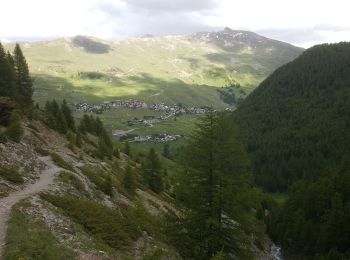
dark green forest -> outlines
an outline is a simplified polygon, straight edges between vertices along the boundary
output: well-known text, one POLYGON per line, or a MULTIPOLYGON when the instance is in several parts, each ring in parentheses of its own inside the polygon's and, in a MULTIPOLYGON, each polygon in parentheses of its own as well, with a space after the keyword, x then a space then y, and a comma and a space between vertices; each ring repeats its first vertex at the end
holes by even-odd
POLYGON ((350 42, 328 45, 320 45, 311 48, 292 62, 278 69, 263 82, 242 104, 233 115, 234 120, 239 126, 242 138, 247 146, 252 161, 252 165, 257 184, 270 192, 285 191, 294 182, 301 179, 314 180, 326 173, 328 168, 336 165, 349 153, 350 135, 350 42))
POLYGON ((233 115, 233 119, 239 126, 241 138, 247 147, 256 183, 267 192, 287 192, 287 199, 285 203, 263 203, 269 213, 265 218, 270 236, 281 244, 285 253, 299 259, 348 259, 350 246, 350 165, 349 161, 350 147, 350 43, 319 45, 306 50, 300 57, 278 69, 264 81, 241 105, 233 115))
POLYGON ((7 52, 5 50, 0 42, 0 96, 4 96, 12 98, 18 102, 23 105, 28 105, 32 104, 33 87, 33 83, 31 78, 29 72, 28 66, 19 44, 16 44, 13 53, 7 52))

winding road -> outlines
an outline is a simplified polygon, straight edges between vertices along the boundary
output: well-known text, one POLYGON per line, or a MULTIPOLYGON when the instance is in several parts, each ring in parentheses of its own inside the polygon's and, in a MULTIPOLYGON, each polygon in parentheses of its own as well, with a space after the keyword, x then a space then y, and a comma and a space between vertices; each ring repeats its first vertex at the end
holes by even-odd
POLYGON ((10 215, 11 208, 19 201, 32 195, 48 189, 54 181, 55 177, 62 169, 56 166, 52 161, 50 156, 38 158, 45 164, 46 164, 47 168, 41 172, 40 177, 35 183, 27 185, 23 190, 17 191, 9 194, 7 197, 0 199, 0 259, 2 259, 3 250, 6 244, 6 234, 8 222, 10 215))

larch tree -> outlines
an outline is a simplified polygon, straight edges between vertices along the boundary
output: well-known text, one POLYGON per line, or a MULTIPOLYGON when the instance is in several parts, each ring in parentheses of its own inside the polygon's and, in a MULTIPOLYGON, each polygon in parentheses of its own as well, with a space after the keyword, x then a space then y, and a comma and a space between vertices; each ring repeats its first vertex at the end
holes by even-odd
POLYGON ((182 156, 183 173, 180 179, 179 188, 183 203, 188 209, 181 221, 182 228, 177 230, 186 230, 185 234, 180 235, 187 237, 187 243, 191 247, 190 252, 204 259, 209 259, 222 250, 241 254, 243 251, 240 245, 245 241, 244 226, 237 228, 241 220, 245 219, 248 212, 247 200, 243 196, 250 189, 251 178, 248 159, 243 146, 239 143, 237 130, 228 115, 210 110, 200 121, 190 136, 182 156))

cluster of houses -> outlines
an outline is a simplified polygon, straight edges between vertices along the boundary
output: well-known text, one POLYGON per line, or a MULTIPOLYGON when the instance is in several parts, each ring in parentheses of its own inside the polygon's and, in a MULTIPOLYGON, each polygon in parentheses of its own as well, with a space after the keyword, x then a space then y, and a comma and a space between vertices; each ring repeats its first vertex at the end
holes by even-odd
POLYGON ((166 115, 172 115, 191 114, 204 114, 208 111, 208 107, 188 107, 180 105, 168 105, 164 103, 159 103, 157 104, 153 104, 149 106, 149 109, 156 111, 164 111, 166 115))
POLYGON ((160 122, 167 119, 162 116, 158 117, 152 116, 144 116, 143 119, 134 118, 134 119, 126 121, 129 126, 137 125, 150 126, 154 126, 152 125, 160 122))
POLYGON ((165 134, 161 134, 146 136, 135 136, 127 140, 130 142, 138 142, 159 143, 164 143, 177 140, 182 138, 185 136, 178 134, 174 134, 174 135, 163 133, 165 134))
POLYGON ((142 101, 137 100, 133 99, 129 99, 127 100, 106 101, 100 104, 96 104, 80 103, 76 104, 75 111, 78 112, 92 112, 101 114, 103 111, 120 108, 140 109, 143 108, 143 109, 147 108, 151 110, 158 111, 162 111, 166 114, 159 119, 164 120, 171 116, 175 116, 185 114, 205 114, 209 107, 189 107, 178 105, 168 105, 164 103, 157 103, 150 105, 142 101))
POLYGON ((131 99, 127 100, 106 101, 100 104, 96 104, 80 103, 76 104, 75 112, 92 112, 101 114, 103 111, 120 108, 127 108, 134 109, 147 108, 148 106, 145 102, 137 100, 131 99))

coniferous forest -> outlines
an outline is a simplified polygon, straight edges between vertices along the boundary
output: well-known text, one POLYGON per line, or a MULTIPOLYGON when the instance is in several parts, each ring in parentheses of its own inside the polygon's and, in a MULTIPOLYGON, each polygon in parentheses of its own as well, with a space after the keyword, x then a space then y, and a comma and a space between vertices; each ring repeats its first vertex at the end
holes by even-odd
POLYGON ((350 182, 349 178, 350 132, 350 43, 320 45, 310 48, 292 62, 278 69, 270 76, 247 98, 233 115, 233 120, 238 124, 242 140, 246 144, 252 163, 252 168, 257 185, 269 192, 288 192, 287 201, 280 207, 270 205, 272 214, 267 217, 268 229, 273 238, 280 242, 287 252, 298 255, 297 259, 303 256, 313 259, 348 259, 350 251, 350 233, 348 229, 350 222, 350 182))

